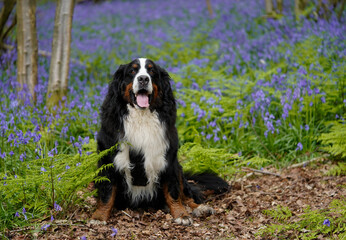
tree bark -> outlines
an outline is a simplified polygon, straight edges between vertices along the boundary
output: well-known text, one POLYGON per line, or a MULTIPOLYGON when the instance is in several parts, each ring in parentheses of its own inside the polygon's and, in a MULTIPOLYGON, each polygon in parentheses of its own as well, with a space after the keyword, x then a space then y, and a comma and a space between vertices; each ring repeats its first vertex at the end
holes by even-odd
POLYGON ((213 15, 213 11, 212 6, 210 0, 206 0, 207 7, 209 14, 209 15, 212 19, 213 15))
POLYGON ((273 8, 273 4, 272 0, 265 0, 265 3, 266 15, 269 16, 273 15, 274 10, 273 8))
POLYGON ((300 17, 303 13, 305 9, 307 2, 306 0, 295 0, 295 4, 294 8, 296 19, 297 20, 299 20, 300 17))
POLYGON ((283 0, 277 0, 277 8, 280 14, 284 13, 283 12, 283 0))
POLYGON ((66 96, 68 88, 68 76, 69 72, 70 52, 71 35, 72 25, 73 12, 75 1, 73 0, 58 0, 56 9, 54 30, 52 48, 52 54, 50 66, 49 77, 48 89, 47 94, 47 106, 52 107, 58 104, 63 101, 64 96, 66 96))
POLYGON ((16 1, 17 0, 5 0, 4 3, 2 10, 1 8, 0 17, 0 40, 2 43, 4 33, 8 31, 6 30, 5 32, 5 27, 11 13, 15 5, 16 1))
POLYGON ((23 1, 18 1, 17 6, 17 49, 18 53, 17 66, 17 79, 20 85, 20 90, 28 91, 32 95, 30 96, 34 101, 36 100, 35 87, 37 84, 37 59, 38 47, 36 31, 36 18, 35 14, 36 10, 36 4, 35 0, 27 0, 23 1))

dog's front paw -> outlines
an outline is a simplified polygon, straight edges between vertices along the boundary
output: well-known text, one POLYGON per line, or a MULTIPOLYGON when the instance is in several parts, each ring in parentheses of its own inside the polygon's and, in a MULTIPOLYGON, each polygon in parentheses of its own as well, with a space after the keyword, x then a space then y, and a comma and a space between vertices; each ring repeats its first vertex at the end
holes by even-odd
POLYGON ((174 220, 175 223, 185 226, 188 226, 192 224, 193 222, 192 218, 189 216, 182 216, 184 217, 179 217, 175 219, 174 220))
POLYGON ((198 217, 204 216, 208 216, 214 214, 215 212, 216 211, 212 208, 206 205, 200 204, 202 205, 200 205, 192 211, 193 216, 198 217))

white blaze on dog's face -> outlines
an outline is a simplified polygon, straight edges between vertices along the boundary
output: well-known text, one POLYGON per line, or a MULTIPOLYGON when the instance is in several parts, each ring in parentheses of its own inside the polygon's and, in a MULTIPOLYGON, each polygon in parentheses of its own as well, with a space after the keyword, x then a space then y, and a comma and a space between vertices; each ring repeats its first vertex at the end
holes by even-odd
POLYGON ((153 90, 152 80, 150 74, 147 72, 152 68, 151 64, 147 63, 147 59, 145 58, 139 58, 139 64, 138 68, 139 68, 137 73, 134 77, 133 86, 133 92, 135 95, 136 100, 137 104, 140 108, 148 108, 149 106, 149 95, 152 94, 153 90))

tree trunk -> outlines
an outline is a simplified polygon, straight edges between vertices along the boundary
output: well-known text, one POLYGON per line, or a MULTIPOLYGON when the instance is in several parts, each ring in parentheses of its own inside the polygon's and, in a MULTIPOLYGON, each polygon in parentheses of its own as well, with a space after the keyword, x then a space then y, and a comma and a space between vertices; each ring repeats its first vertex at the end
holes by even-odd
POLYGON ((307 1, 305 0, 295 0, 295 4, 294 8, 296 19, 297 20, 299 20, 300 17, 303 13, 305 9, 307 1))
POLYGON ((213 11, 210 0, 206 0, 207 7, 209 14, 212 19, 213 16, 213 11))
POLYGON ((277 8, 280 14, 284 13, 283 12, 283 0, 277 0, 277 8))
POLYGON ((69 60, 70 62, 70 48, 71 38, 72 22, 74 5, 75 1, 73 0, 58 0, 56 9, 54 30, 52 48, 52 54, 49 73, 49 79, 47 95, 47 106, 52 107, 62 102, 64 96, 66 96, 68 88, 69 60))
POLYGON ((17 0, 5 0, 3 4, 4 4, 2 10, 1 8, 0 17, 0 43, 3 43, 4 35, 7 31, 7 30, 5 31, 6 24, 13 9, 15 5, 16 1, 17 0))
POLYGON ((268 16, 272 16, 274 11, 273 7, 273 3, 272 0, 265 0, 265 4, 266 14, 268 16))
POLYGON ((26 0, 24 1, 18 1, 17 6, 17 49, 18 53, 17 66, 17 79, 20 85, 20 90, 29 91, 33 100, 36 101, 36 95, 34 90, 37 83, 37 60, 38 46, 36 32, 36 18, 35 14, 36 10, 36 4, 35 0, 26 0))

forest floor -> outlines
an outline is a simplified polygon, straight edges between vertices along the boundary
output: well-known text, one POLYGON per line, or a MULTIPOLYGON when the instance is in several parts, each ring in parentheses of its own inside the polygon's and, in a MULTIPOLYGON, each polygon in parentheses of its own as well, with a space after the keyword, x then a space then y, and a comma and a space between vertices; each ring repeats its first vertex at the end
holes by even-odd
POLYGON ((265 171, 278 174, 278 176, 251 172, 241 179, 231 182, 232 188, 230 192, 221 196, 210 198, 207 204, 213 207, 216 211, 214 215, 201 218, 195 218, 192 226, 181 226, 173 223, 171 215, 163 211, 145 211, 137 210, 113 211, 111 218, 106 225, 92 225, 87 221, 96 207, 96 202, 95 198, 89 198, 85 206, 74 211, 67 220, 42 221, 41 225, 48 224, 52 225, 45 231, 39 231, 25 230, 21 231, 20 229, 9 231, 7 236, 12 239, 124 239, 256 239, 255 233, 266 225, 275 222, 272 218, 264 214, 263 210, 272 209, 279 205, 287 207, 292 211, 293 220, 303 213, 303 209, 310 206, 312 210, 327 208, 331 201, 345 196, 345 188, 346 176, 326 176, 325 174, 330 168, 331 163, 314 163, 304 166, 289 167, 280 171, 276 169, 266 169, 265 171))

